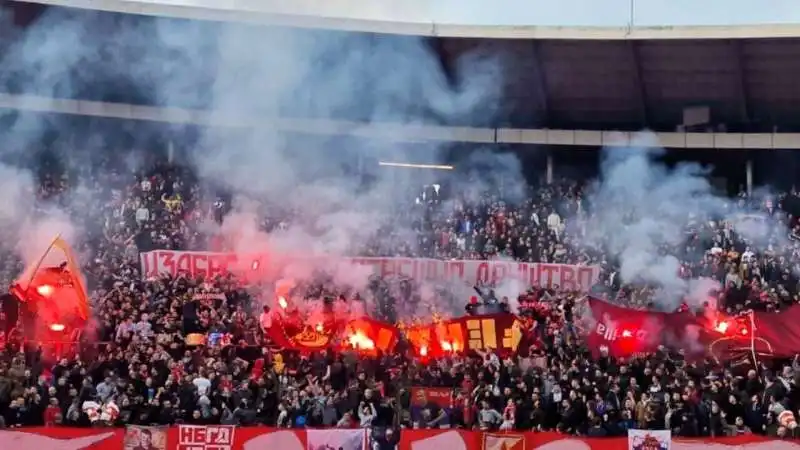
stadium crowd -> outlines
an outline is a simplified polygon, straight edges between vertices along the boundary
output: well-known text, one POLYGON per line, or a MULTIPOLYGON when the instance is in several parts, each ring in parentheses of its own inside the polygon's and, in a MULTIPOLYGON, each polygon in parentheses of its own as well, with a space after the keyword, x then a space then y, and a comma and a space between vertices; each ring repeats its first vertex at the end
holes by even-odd
MULTIPOLYGON (((41 177, 39 197, 60 203, 82 220, 105 224, 80 248, 96 313, 95 342, 82 344, 78 353, 54 362, 35 352, 26 352, 8 336, 0 368, 0 422, 4 426, 110 426, 132 424, 214 423, 287 427, 374 427, 378 429, 450 427, 473 429, 555 430, 587 436, 620 436, 629 428, 670 429, 679 436, 717 436, 756 433, 779 437, 793 437, 796 423, 783 419, 800 408, 800 361, 779 361, 741 369, 704 362, 685 362, 679 352, 666 350, 627 359, 591 357, 574 325, 581 293, 532 288, 521 296, 536 303, 530 346, 511 356, 490 351, 422 361, 403 351, 371 358, 348 353, 331 352, 302 356, 275 348, 259 327, 260 306, 232 276, 213 280, 163 277, 144 281, 139 272, 137 253, 155 248, 204 249, 209 245, 198 224, 223 216, 229 199, 206 195, 184 170, 159 162, 133 179, 122 170, 98 170, 95 199, 103 199, 103 207, 86 209, 69 202, 70 178, 50 175, 41 177), (452 403, 412 407, 411 389, 420 385, 452 388, 452 403), (230 335, 230 344, 191 347, 185 341, 186 327, 230 335), (224 296, 198 301, 192 293, 202 286, 224 296), (197 314, 189 318, 184 315, 188 303, 196 304, 197 314)), ((414 203, 420 215, 413 244, 368 247, 363 254, 483 259, 501 255, 525 261, 601 264, 608 299, 631 307, 648 308, 651 287, 620 285, 613 260, 607 260, 600 248, 577 246, 575 238, 593 212, 583 199, 581 183, 561 180, 532 188, 522 204, 504 203, 500 197, 487 193, 481 200, 441 199, 430 189, 414 203)), ((793 233, 800 235, 795 193, 785 193, 758 207, 789 225, 788 244, 756 252, 724 221, 691 223, 682 265, 686 276, 709 276, 725 285, 719 304, 725 309, 760 308, 776 310, 799 299, 793 268, 800 260, 793 233)), ((371 314, 393 319, 390 305, 417 294, 413 281, 404 281, 405 291, 398 294, 391 281, 375 279, 368 292, 358 294, 373 299, 371 314)), ((7 283, 19 273, 22 265, 7 253, 2 273, 7 283)), ((329 295, 356 295, 323 285, 329 295)), ((265 227, 282 226, 280 218, 265 219, 265 227)), ((396 439, 397 433, 380 433, 382 440, 396 439)), ((743 195, 731 202, 743 205, 751 200, 743 195)))

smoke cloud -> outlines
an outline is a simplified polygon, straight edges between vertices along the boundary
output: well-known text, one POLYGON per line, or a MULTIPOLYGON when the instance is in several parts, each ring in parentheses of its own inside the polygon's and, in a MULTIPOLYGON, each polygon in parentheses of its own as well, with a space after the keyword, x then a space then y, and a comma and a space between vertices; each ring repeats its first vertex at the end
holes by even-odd
MULTIPOLYGON (((268 125, 239 129, 204 128, 191 161, 203 181, 233 193, 232 212, 224 218, 220 230, 236 251, 259 249, 267 253, 289 256, 351 255, 386 251, 394 236, 413 236, 412 223, 420 217, 408 216, 414 200, 408 190, 421 188, 425 177, 377 166, 377 161, 443 163, 447 146, 423 142, 427 161, 419 161, 400 142, 417 140, 413 134, 404 135, 409 128, 397 127, 389 140, 361 141, 278 133, 268 125), (272 212, 293 211, 293 217, 279 229, 266 233, 260 230, 258 219, 272 212)), ((231 26, 223 26, 213 38, 218 60, 211 75, 207 101, 211 109, 222 115, 249 114, 265 123, 289 116, 338 120, 343 117, 358 117, 358 122, 349 123, 347 132, 358 136, 361 128, 376 124, 420 125, 434 120, 446 123, 480 114, 491 114, 499 100, 498 83, 501 72, 499 60, 473 54, 459 62, 461 83, 455 86, 448 82, 435 55, 421 38, 413 38, 231 26), (254 42, 276 43, 260 50, 253 47, 254 42)), ((283 267, 284 274, 304 275, 319 270, 328 271, 335 281, 361 290, 368 282, 369 270, 331 268, 329 259, 308 259, 283 267)), ((177 29, 172 23, 160 22, 157 28, 163 42, 183 52, 182 58, 199 63, 209 57, 204 45, 188 45, 197 38, 208 39, 189 27, 177 29)), ((155 84, 163 103, 178 104, 199 80, 167 77, 155 84)), ((455 178, 456 189, 470 182, 455 178)), ((512 173, 511 180, 520 178, 518 168, 512 173)))
POLYGON ((671 170, 656 160, 662 152, 652 134, 642 133, 635 148, 608 148, 604 150, 600 177, 589 189, 587 202, 592 209, 585 235, 579 244, 605 248, 611 263, 619 265, 619 274, 624 282, 657 287, 654 303, 662 310, 673 311, 685 300, 693 307, 700 307, 719 286, 715 281, 705 278, 681 277, 681 261, 702 259, 705 252, 709 247, 711 224, 727 220, 733 232, 737 233, 749 243, 754 251, 765 250, 770 246, 778 243, 789 234, 777 231, 784 229, 780 223, 758 211, 744 211, 734 208, 731 200, 715 193, 707 177, 708 171, 697 164, 681 164, 671 170))
MULTIPOLYGON (((412 235, 412 220, 402 211, 413 207, 414 198, 408 195, 409 188, 422 188, 420 177, 377 166, 376 161, 443 163, 446 147, 431 143, 423 143, 428 161, 416 161, 399 142, 416 139, 399 126, 391 140, 358 141, 280 134, 267 126, 239 129, 209 128, 203 130, 192 161, 203 181, 234 193, 232 212, 225 217, 220 230, 236 251, 259 249, 268 253, 300 256, 361 254, 370 246, 386 248, 381 241, 390 239, 385 226, 391 225, 390 235, 412 235), (293 211, 293 219, 280 229, 269 233, 260 232, 258 219, 272 211, 293 211)), ((290 115, 335 120, 342 116, 359 118, 359 122, 350 124, 348 132, 358 134, 359 128, 377 124, 420 125, 434 118, 446 122, 472 115, 490 113, 498 99, 497 84, 499 72, 498 61, 473 57, 461 65, 461 77, 467 81, 456 87, 449 85, 436 58, 422 39, 230 26, 224 26, 215 38, 218 57, 208 95, 210 108, 220 114, 250 114, 266 122, 290 115), (248 44, 255 42, 276 42, 260 51, 248 44)), ((360 289, 367 284, 369 271, 330 269, 325 259, 318 259, 319 267, 298 267, 300 263, 284 268, 296 274, 326 269, 340 282, 360 289)), ((178 103, 197 81, 167 77, 157 87, 164 104, 178 103)), ((179 49, 198 48, 187 44, 196 35, 163 22, 157 28, 164 42, 179 49)), ((197 52, 183 52, 190 61, 207 59, 208 55, 201 47, 197 52)), ((314 259, 305 259, 303 265, 314 265, 314 259)))
MULTIPOLYGON (((41 258, 53 238, 58 235, 74 242, 79 235, 78 228, 64 211, 56 205, 39 202, 36 196, 37 186, 33 173, 26 169, 0 163, 0 189, 5 194, 0 206, 0 226, 3 230, 4 243, 8 251, 13 251, 26 265, 41 258)), ((62 257, 59 261, 44 261, 45 264, 57 264, 64 261, 62 257)))
MULTIPOLYGON (((468 203, 477 203, 486 189, 502 190, 507 201, 523 200, 527 189, 516 157, 481 148, 453 163, 454 145, 418 139, 413 126, 487 123, 486 117, 500 115, 505 55, 476 50, 461 57, 448 74, 423 38, 219 24, 53 9, 47 10, 30 28, 14 31, 19 38, 0 55, 0 92, 33 94, 55 99, 78 98, 112 103, 133 98, 140 104, 201 110, 226 126, 174 126, 173 143, 180 163, 193 169, 210 198, 226 198, 228 211, 220 223, 203 223, 201 232, 221 235, 234 252, 269 254, 278 263, 270 278, 308 278, 324 270, 337 282, 361 290, 369 281, 370 269, 332 266, 326 256, 387 253, 396 240, 413 241, 421 214, 414 204, 421 186, 444 179, 468 203), (378 161, 455 164, 455 171, 436 173, 380 167, 378 161), (393 126, 387 139, 364 138, 371 126, 393 126), (337 136, 303 128, 312 120, 337 136), (319 256, 287 264, 281 263, 295 256, 319 256), (279 223, 265 223, 265 218, 280 218, 279 223)), ((688 246, 687 225, 703 235, 710 221, 725 220, 758 251, 781 244, 781 225, 760 213, 738 214, 727 199, 715 194, 703 168, 689 163, 670 170, 656 161, 659 152, 652 136, 643 133, 639 148, 605 149, 601 175, 584 200, 592 211, 578 245, 604 248, 625 282, 655 285, 660 289, 655 299, 661 309, 674 310, 683 299, 698 307, 718 285, 704 278, 684 279, 678 275, 687 251, 703 252, 703 246, 688 246)), ((4 133, 0 185, 5 195, 0 204, 0 226, 13 231, 6 241, 20 244, 13 250, 24 259, 34 258, 58 232, 72 241, 102 234, 92 205, 99 204, 97 178, 88 178, 81 168, 91 166, 115 149, 130 170, 143 166, 135 151, 151 145, 152 136, 117 124, 111 127, 126 139, 108 140, 107 122, 79 128, 72 119, 0 110, 4 133), (58 155, 63 164, 81 175, 68 199, 36 208, 37 157, 29 157, 48 138, 65 150, 58 155)), ((525 286, 510 279, 495 291, 513 302, 525 286)), ((422 295, 436 302, 435 286, 423 286, 422 295)), ((186 115, 175 111, 174 122, 180 123, 186 115)), ((430 311, 426 302, 414 314, 430 311)))
MULTIPOLYGON (((52 8, 47 10, 30 28, 14 31, 19 37, 0 57, 0 91, 56 98, 79 98, 110 102, 133 98, 142 104, 203 110, 227 126, 175 127, 174 143, 181 163, 194 168, 206 192, 229 199, 229 211, 220 224, 204 223, 201 232, 223 235, 235 251, 283 256, 383 254, 395 240, 415 235, 414 189, 443 177, 468 202, 477 201, 483 189, 501 187, 507 199, 523 199, 526 189, 517 158, 485 149, 455 163, 457 169, 443 175, 380 167, 378 161, 450 163, 451 145, 417 139, 413 125, 486 123, 485 117, 499 115, 506 56, 477 50, 460 57, 448 74, 423 38, 251 26, 127 16, 52 8), (374 125, 396 125, 388 139, 355 138, 374 125), (303 128, 308 122, 299 118, 321 121, 340 132, 338 137, 303 128), (278 226, 265 227, 264 217, 291 217, 278 226)), ((641 148, 605 150, 601 178, 594 184, 586 201, 593 213, 580 244, 605 247, 624 281, 653 284, 662 289, 657 302, 670 310, 685 296, 701 299, 711 286, 704 282, 689 282, 678 275, 689 237, 684 231, 689 223, 702 232, 708 221, 726 220, 758 250, 780 244, 769 217, 735 214, 728 200, 714 194, 702 167, 685 164, 671 170, 657 163, 652 136, 642 135, 641 148)), ((44 214, 30 212, 36 175, 19 162, 48 135, 70 152, 59 155, 69 169, 91 165, 117 145, 136 150, 150 145, 152 137, 115 125, 127 139, 111 143, 101 134, 105 125, 80 129, 68 118, 0 111, 0 120, 5 125, 4 156, 12 162, 0 167, 0 185, 8 195, 0 205, 0 220, 25 224, 26 238, 10 241, 40 245, 44 235, 61 232, 73 239, 96 232, 91 213, 78 219, 55 205, 44 214)), ((332 269, 336 278, 353 287, 366 284, 368 271, 332 269)), ((323 263, 287 266, 277 276, 304 276, 329 265, 323 263)), ((67 202, 93 205, 96 179, 76 182, 91 187, 67 202)), ((138 168, 141 162, 129 152, 123 158, 127 167, 138 168)), ((502 286, 511 298, 521 286, 502 286)), ((23 256, 37 252, 22 248, 16 250, 23 256)), ((181 122, 185 115, 175 112, 174 122, 181 122)))
MULTIPOLYGON (((121 98, 138 98, 142 104, 203 110, 227 126, 177 127, 173 145, 179 150, 179 162, 194 169, 211 201, 217 195, 228 200, 228 212, 220 224, 208 222, 200 228, 206 234, 221 234, 234 251, 289 256, 329 255, 381 254, 395 238, 415 235, 414 190, 445 175, 379 167, 378 161, 446 163, 451 144, 421 141, 410 130, 415 125, 466 123, 498 114, 505 56, 474 51, 457 60, 451 74, 447 74, 429 44, 423 38, 222 24, 115 15, 53 8, 46 11, 31 27, 18 31, 19 39, 0 60, 0 67, 13 68, 0 73, 0 90, 56 98, 75 98, 114 102, 121 98), (335 120, 342 135, 357 136, 372 125, 398 125, 387 139, 360 139, 320 134, 298 119, 335 120), (265 227, 264 217, 292 217, 277 227, 265 227)), ((0 118, 10 123, 8 134, 19 153, 39 144, 43 135, 55 131, 64 147, 83 147, 84 153, 59 155, 71 167, 94 164, 98 155, 119 144, 76 129, 68 118, 0 113, 0 118)), ((452 191, 474 193, 479 186, 502 184, 519 199, 525 187, 516 158, 485 151, 459 161, 455 170, 446 174, 452 191)), ((45 217, 61 224, 41 226, 46 231, 68 229, 73 236, 99 225, 88 223, 66 225, 65 214, 55 212, 45 217)), ((368 283, 368 270, 329 269, 344 284, 359 287, 368 283)), ((305 267, 286 266, 274 277, 303 276, 328 267, 321 261, 318 268, 308 258, 305 267)), ((148 145, 151 137, 126 131, 126 147, 138 149, 148 145)), ((30 188, 31 180, 7 179, 11 191, 30 188)), ((16 216, 17 205, 1 204, 0 215, 16 216)), ((138 158, 124 157, 127 166, 140 167, 138 158)), ((42 239, 35 233, 23 242, 42 239)), ((176 112, 174 118, 177 123, 185 116, 176 112)))

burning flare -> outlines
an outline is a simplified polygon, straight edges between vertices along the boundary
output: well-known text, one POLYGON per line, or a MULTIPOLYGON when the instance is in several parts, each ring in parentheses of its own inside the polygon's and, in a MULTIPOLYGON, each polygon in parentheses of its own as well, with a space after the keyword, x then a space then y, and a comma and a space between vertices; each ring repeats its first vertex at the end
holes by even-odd
POLYGON ((356 349, 367 350, 371 350, 375 348, 374 342, 362 332, 363 331, 358 330, 349 337, 348 341, 351 346, 356 349))
POLYGON ((39 294, 44 297, 48 297, 52 294, 54 290, 53 286, 52 286, 48 284, 44 284, 42 285, 37 287, 36 289, 38 294, 39 294))

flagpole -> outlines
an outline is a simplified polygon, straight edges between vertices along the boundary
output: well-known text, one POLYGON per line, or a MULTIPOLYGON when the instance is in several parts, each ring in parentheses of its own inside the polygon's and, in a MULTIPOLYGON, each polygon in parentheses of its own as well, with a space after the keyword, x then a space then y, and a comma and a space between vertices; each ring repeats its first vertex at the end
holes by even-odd
POLYGON ((750 337, 750 348, 753 359, 755 365, 755 369, 758 370, 758 363, 757 354, 755 346, 756 335, 756 329, 754 317, 754 312, 752 309, 748 312, 750 323, 751 328, 750 337))
POLYGON ((46 257, 52 249, 59 238, 60 238, 61 234, 59 233, 51 242, 47 248, 34 266, 29 279, 26 285, 24 293, 25 301, 27 301, 30 286, 34 279, 36 274, 43 263, 46 257))

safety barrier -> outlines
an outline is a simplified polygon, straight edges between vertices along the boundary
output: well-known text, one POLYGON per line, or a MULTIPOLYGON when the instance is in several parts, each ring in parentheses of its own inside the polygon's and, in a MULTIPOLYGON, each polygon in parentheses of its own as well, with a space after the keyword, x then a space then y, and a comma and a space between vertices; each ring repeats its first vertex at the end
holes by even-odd
MULTIPOLYGON (((46 427, 0 431, 0 448, 22 450, 58 449, 63 450, 240 450, 274 449, 287 450, 317 450, 321 449, 348 450, 372 450, 376 448, 392 448, 386 445, 387 436, 385 430, 347 429, 297 429, 208 425, 183 425, 172 427, 131 427, 124 429, 46 427)), ((628 450, 628 439, 624 437, 606 438, 584 438, 549 432, 512 432, 494 433, 443 429, 431 430, 409 430, 402 430, 388 438, 390 442, 396 442, 398 450, 532 450, 536 449, 555 450, 628 450)), ((722 446, 718 448, 746 446, 747 450, 799 450, 800 444, 753 435, 742 435, 737 437, 693 439, 689 440, 673 439, 671 443, 672 450, 705 450, 709 445, 722 446)))

